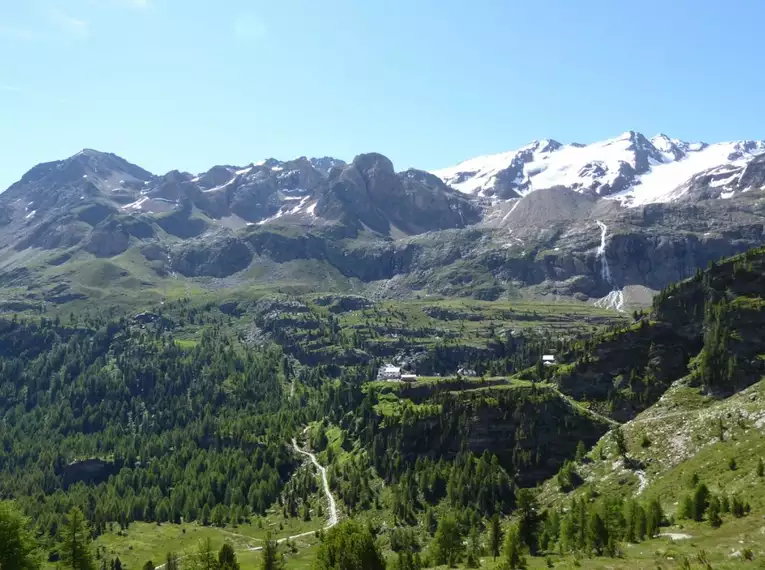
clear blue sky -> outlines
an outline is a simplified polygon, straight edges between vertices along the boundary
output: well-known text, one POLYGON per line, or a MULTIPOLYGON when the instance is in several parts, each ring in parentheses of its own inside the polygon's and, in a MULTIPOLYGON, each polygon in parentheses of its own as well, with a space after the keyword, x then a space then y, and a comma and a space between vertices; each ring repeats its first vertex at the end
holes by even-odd
POLYGON ((36 163, 68 156, 85 147, 114 152, 159 174, 174 168, 197 172, 219 163, 244 164, 272 156, 285 159, 301 155, 331 155, 346 159, 366 150, 386 153, 400 170, 412 166, 428 169, 447 166, 475 155, 508 150, 539 138, 589 142, 634 129, 649 135, 662 131, 679 138, 711 141, 765 137, 765 117, 761 108, 765 91, 761 43, 765 4, 760 0, 647 0, 624 2, 617 0, 109 0, 10 0, 0 2, 0 188, 4 188, 36 163))

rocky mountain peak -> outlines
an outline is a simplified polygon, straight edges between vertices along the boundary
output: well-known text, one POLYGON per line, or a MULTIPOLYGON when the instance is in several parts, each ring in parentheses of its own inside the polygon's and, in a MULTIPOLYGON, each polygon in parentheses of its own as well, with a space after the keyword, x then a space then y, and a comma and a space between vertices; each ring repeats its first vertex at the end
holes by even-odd
POLYGON ((399 174, 404 179, 428 185, 434 187, 443 187, 448 191, 452 191, 449 187, 445 185, 441 179, 429 172, 412 168, 411 168, 399 174))
POLYGON ((210 189, 221 186, 231 181, 234 177, 236 175, 232 168, 224 166, 214 166, 204 174, 198 177, 196 181, 199 186, 204 189, 210 189))
POLYGON ((333 169, 342 168, 348 165, 345 161, 331 157, 321 157, 319 158, 310 158, 309 160, 313 167, 324 174, 327 177, 333 169))
POLYGON ((464 193, 500 200, 519 197, 536 190, 559 187, 603 197, 613 197, 630 206, 669 201, 685 196, 689 181, 704 171, 719 168, 733 162, 750 160, 759 153, 765 152, 765 141, 742 141, 709 145, 705 143, 690 143, 661 134, 649 139, 637 131, 629 130, 614 138, 587 144, 561 144, 553 140, 535 141, 514 151, 479 157, 462 162, 456 166, 432 172, 448 185, 464 193))
POLYGON ((91 149, 83 149, 83 150, 64 161, 64 163, 73 164, 77 164, 90 173, 97 175, 101 178, 105 178, 111 173, 125 174, 138 180, 145 181, 150 179, 153 175, 149 172, 138 166, 131 163, 115 154, 103 152, 91 149))
POLYGON ((650 138, 650 142, 657 151, 662 154, 665 160, 674 161, 680 160, 685 157, 689 146, 686 142, 677 139, 673 139, 662 133, 650 138))
POLYGON ((366 173, 374 171, 380 171, 390 173, 394 172, 393 163, 388 158, 381 154, 377 153, 365 153, 355 157, 352 164, 356 168, 362 173, 366 173))
POLYGON ((1 208, 23 212, 23 218, 27 224, 43 219, 47 211, 62 210, 83 205, 102 193, 107 193, 115 196, 134 192, 143 187, 146 182, 152 179, 152 174, 114 154, 101 152, 91 149, 86 149, 65 159, 39 164, 28 171, 21 179, 2 194, 1 208))

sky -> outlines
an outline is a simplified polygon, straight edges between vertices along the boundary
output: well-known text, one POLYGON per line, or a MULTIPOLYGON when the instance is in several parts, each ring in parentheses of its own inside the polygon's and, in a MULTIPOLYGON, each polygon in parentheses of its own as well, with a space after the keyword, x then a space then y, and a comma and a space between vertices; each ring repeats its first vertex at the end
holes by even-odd
POLYGON ((268 157, 333 156, 349 160, 361 152, 379 151, 392 159, 397 169, 446 167, 477 155, 510 150, 539 138, 585 143, 616 136, 627 130, 709 142, 765 138, 765 76, 762 72, 761 24, 765 19, 765 3, 760 0, 642 0, 636 3, 613 0, 22 0, 0 0, 0 190, 37 163, 65 158, 86 147, 114 153, 159 174, 175 169, 199 173, 216 164, 245 165, 268 157))

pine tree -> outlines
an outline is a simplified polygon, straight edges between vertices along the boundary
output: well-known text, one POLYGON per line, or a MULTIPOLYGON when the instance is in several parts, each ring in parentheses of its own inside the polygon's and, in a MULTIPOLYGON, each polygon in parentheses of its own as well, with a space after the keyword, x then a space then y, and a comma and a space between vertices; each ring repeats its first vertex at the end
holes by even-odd
POLYGON ((153 562, 150 560, 146 562, 143 567, 143 570, 154 570, 155 567, 153 562))
POLYGON ((516 494, 516 512, 519 518, 518 525, 518 530, 522 542, 532 555, 537 552, 538 544, 538 536, 540 519, 538 513, 538 506, 536 498, 531 490, 527 489, 519 489, 516 494))
POLYGON ((756 471, 756 475, 759 477, 763 477, 765 474, 765 466, 763 462, 762 458, 758 458, 758 461, 756 471))
POLYGON ((217 560, 212 545, 211 539, 209 537, 199 541, 197 551, 192 558, 192 562, 194 570, 217 570, 217 560))
POLYGON ((422 563, 419 557, 419 553, 414 553, 411 551, 400 551, 398 555, 395 565, 393 566, 393 570, 420 570, 422 567, 422 563))
POLYGON ((65 567, 74 570, 95 570, 96 567, 93 555, 91 551, 91 541, 90 530, 82 512, 76 506, 68 513, 66 524, 62 533, 63 539, 59 548, 60 555, 65 567))
POLYGON ((489 533, 489 552, 495 561, 498 555, 499 557, 502 541, 502 533, 500 524, 499 515, 495 513, 490 520, 489 533))
POLYGON ((262 555, 261 570, 281 570, 284 565, 283 555, 278 551, 278 543, 272 539, 270 531, 266 536, 263 548, 262 555))
POLYGON ((741 500, 734 496, 731 502, 731 512, 735 518, 739 518, 743 517, 745 513, 745 506, 741 500))
POLYGON ((558 510, 552 510, 547 512, 544 518, 543 530, 540 535, 539 544, 541 550, 546 551, 552 549, 556 542, 559 542, 559 538, 561 534, 561 517, 558 510))
POLYGON ((218 553, 218 570, 240 570, 240 566, 237 560, 236 554, 230 544, 224 543, 218 553))
POLYGON ((680 502, 680 506, 678 510, 678 514, 679 518, 684 519, 694 519, 694 508, 693 497, 689 494, 685 494, 680 502))
POLYGON ((722 520, 720 516, 720 501, 716 496, 712 496, 708 502, 708 506, 706 510, 707 517, 710 524, 713 528, 717 528, 722 525, 722 520))
POLYGON ((628 499, 624 506, 624 518, 625 522, 624 539, 629 543, 633 543, 637 542, 636 515, 636 510, 638 506, 634 499, 628 499))
POLYGON ((577 445, 575 455, 575 459, 577 463, 581 463, 585 457, 586 453, 586 449, 584 443, 580 440, 577 445))
POLYGON ((649 504, 646 519, 646 526, 647 536, 651 538, 657 535, 660 527, 663 522, 664 514, 660 503, 658 499, 653 499, 649 504))
POLYGON ((226 516, 224 506, 218 503, 212 510, 210 515, 211 521, 214 526, 221 527, 225 526, 225 522, 226 516))
POLYGON ((34 570, 40 567, 36 554, 36 545, 31 532, 29 530, 29 521, 19 513, 12 503, 5 501, 0 501, 0 569, 34 570))
POLYGON ((440 520, 431 546, 434 560, 438 564, 454 565, 460 560, 463 549, 462 537, 457 522, 455 518, 447 515, 440 520))
POLYGON ((428 533, 432 536, 436 529, 437 525, 435 516, 432 507, 428 506, 425 512, 424 521, 424 526, 428 533))
POLYGON ((607 529, 602 517, 594 509, 590 514, 587 526, 587 544, 590 550, 595 552, 597 555, 601 555, 608 543, 609 538, 607 529))
POLYGON ((543 361, 539 359, 536 364, 535 371, 536 369, 536 375, 539 380, 542 381, 545 379, 545 369, 543 361))
POLYGON ((478 532, 476 527, 472 527, 469 534, 466 561, 466 568, 480 568, 480 557, 482 553, 478 532))
POLYGON ((511 525, 506 533, 504 545, 504 560, 506 567, 512 570, 521 569, 526 567, 526 561, 523 552, 523 544, 521 540, 519 531, 517 525, 511 525))
POLYGON ((371 570, 385 570, 385 561, 369 529, 352 520, 349 520, 339 524, 328 531, 317 553, 314 565, 314 570, 354 570, 358 569, 371 570))
POLYGON ((693 507, 693 519, 696 521, 702 521, 706 510, 709 504, 709 498, 710 494, 706 484, 700 483, 696 488, 694 492, 692 501, 693 507))
POLYGON ((627 447, 625 437, 621 427, 616 427, 613 432, 614 440, 617 449, 617 453, 622 457, 626 456, 627 452, 627 447))

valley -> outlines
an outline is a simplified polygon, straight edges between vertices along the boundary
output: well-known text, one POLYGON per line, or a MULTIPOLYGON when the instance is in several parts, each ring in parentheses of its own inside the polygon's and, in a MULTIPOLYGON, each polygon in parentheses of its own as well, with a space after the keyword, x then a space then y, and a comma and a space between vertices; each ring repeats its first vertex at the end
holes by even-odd
POLYGON ((731 568, 758 563, 761 551, 765 353, 762 335, 765 261, 759 143, 742 142, 723 147, 692 146, 629 134, 591 147, 546 144, 435 174, 414 170, 397 173, 382 154, 360 155, 349 164, 335 159, 297 159, 156 176, 113 155, 91 151, 36 167, 1 196, 0 303, 0 521, 12 521, 36 558, 23 568, 71 567, 71 551, 83 552, 82 568, 183 569, 328 568, 348 555, 348 568, 700 568, 731 568), (649 203, 648 178, 699 168, 681 186, 649 203), (584 176, 560 161, 610 149, 584 176), (565 187, 537 187, 552 178, 571 182, 565 187))

